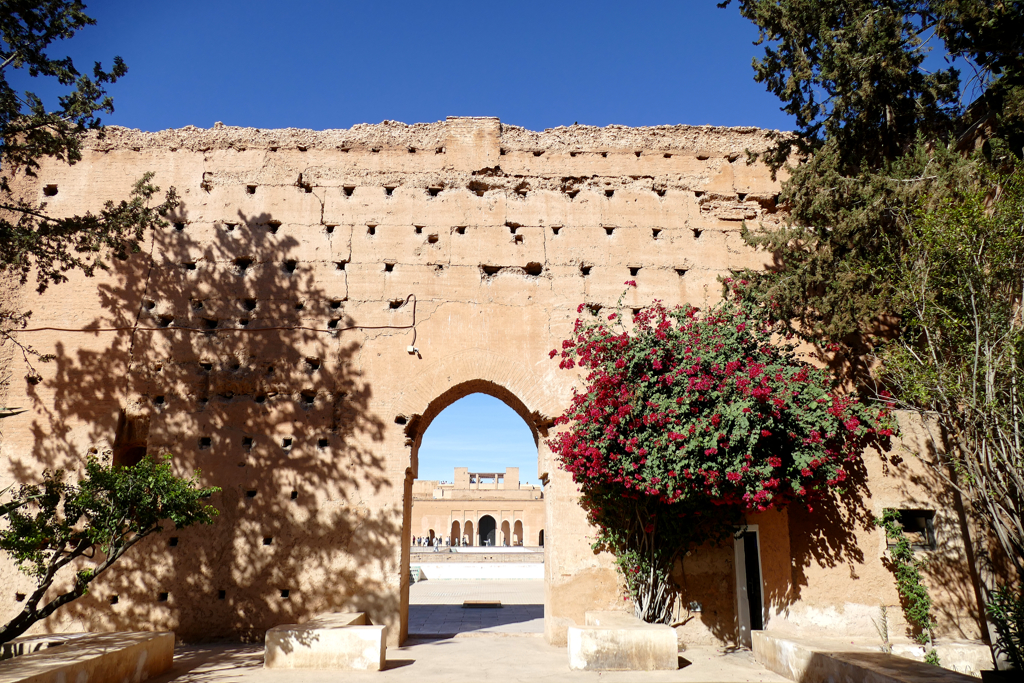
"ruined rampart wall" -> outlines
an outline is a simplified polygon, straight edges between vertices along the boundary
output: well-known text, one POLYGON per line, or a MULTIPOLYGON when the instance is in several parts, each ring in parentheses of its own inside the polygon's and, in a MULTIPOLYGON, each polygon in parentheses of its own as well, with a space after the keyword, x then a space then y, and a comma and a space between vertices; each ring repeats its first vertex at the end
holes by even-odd
MULTIPOLYGON (((768 259, 743 246, 740 221, 776 223, 778 185, 762 167, 745 163, 745 150, 764 148, 762 130, 679 126, 643 128, 573 126, 536 133, 488 119, 457 118, 431 124, 384 124, 331 131, 194 128, 148 133, 115 128, 86 146, 84 160, 72 168, 48 162, 23 190, 57 212, 80 213, 124 197, 141 174, 153 170, 156 185, 176 188, 183 201, 167 227, 147 235, 143 251, 92 280, 77 275, 40 295, 27 286, 12 296, 43 331, 21 333, 18 339, 57 359, 31 371, 9 344, 0 350, 0 377, 10 378, 6 401, 30 410, 2 423, 3 483, 34 479, 44 467, 79 467, 88 454, 111 452, 119 459, 170 452, 183 472, 201 468, 203 481, 224 489, 211 501, 223 512, 215 527, 163 532, 41 629, 170 628, 186 639, 260 638, 266 628, 330 609, 361 609, 390 626, 392 643, 405 636, 412 487, 421 435, 441 409, 470 392, 485 391, 505 401, 527 421, 539 443, 538 473, 545 483, 546 628, 553 643, 588 609, 622 605, 610 558, 593 553, 573 482, 553 465, 543 439, 570 397, 574 376, 557 370, 547 353, 569 334, 581 301, 594 316, 616 304, 628 279, 638 283, 624 298, 625 307, 715 300, 729 268, 763 267, 768 259)), ((896 602, 874 532, 866 531, 864 519, 832 519, 824 533, 801 512, 761 521, 768 617, 840 628, 850 608, 869 630, 868 610, 896 602), (842 548, 820 538, 839 531, 842 548)), ((684 628, 689 639, 735 640, 736 604, 731 557, 708 554, 687 568, 687 584, 712 597, 684 628)), ((7 592, 25 592, 26 580, 7 565, 1 572, 7 592)), ((910 481, 891 463, 877 475, 910 481)), ((867 500, 867 512, 897 500, 867 500)), ((931 499, 923 478, 912 494, 931 499)), ((19 607, 5 595, 3 618, 19 607)))

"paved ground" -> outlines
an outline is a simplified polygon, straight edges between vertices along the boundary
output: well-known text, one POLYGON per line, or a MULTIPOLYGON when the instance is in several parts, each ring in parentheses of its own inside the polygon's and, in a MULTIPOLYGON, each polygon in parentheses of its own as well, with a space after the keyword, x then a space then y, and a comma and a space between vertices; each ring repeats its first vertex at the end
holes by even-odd
POLYGON ((566 648, 553 647, 539 637, 490 634, 477 637, 459 637, 443 639, 410 639, 403 647, 387 649, 387 669, 381 672, 295 671, 267 670, 262 667, 263 651, 262 646, 226 646, 180 647, 175 652, 175 669, 170 674, 149 680, 153 683, 323 683, 339 681, 358 683, 454 683, 465 681, 538 683, 552 681, 655 683, 668 682, 691 683, 791 683, 786 679, 767 671, 754 662, 750 653, 745 651, 729 653, 715 648, 694 648, 680 654, 680 670, 656 672, 591 672, 569 671, 566 648))
POLYGON ((489 580, 485 581, 425 580, 410 586, 409 636, 420 635, 436 636, 474 633, 543 634, 543 598, 544 580, 489 580), (466 608, 462 607, 464 600, 501 600, 502 608, 466 608))

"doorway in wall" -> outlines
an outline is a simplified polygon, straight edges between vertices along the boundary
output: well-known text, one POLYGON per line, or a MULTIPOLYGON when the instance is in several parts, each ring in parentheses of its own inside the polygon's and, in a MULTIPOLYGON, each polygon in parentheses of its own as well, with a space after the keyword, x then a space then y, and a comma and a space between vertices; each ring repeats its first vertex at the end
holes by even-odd
POLYGON ((762 576, 759 546, 759 533, 756 525, 750 525, 740 534, 734 537, 734 555, 736 580, 737 611, 739 626, 739 644, 751 648, 751 631, 764 629, 764 613, 762 576))
POLYGON ((546 519, 544 488, 537 478, 539 437, 526 409, 516 397, 489 382, 471 382, 472 387, 457 387, 433 402, 410 435, 416 477, 411 483, 411 508, 405 522, 411 539, 407 622, 409 637, 443 637, 469 632, 544 632, 544 549, 538 545, 546 519), (475 609, 463 607, 465 601, 501 601, 500 609, 475 609), (424 545, 432 530, 438 530, 435 543, 424 545))

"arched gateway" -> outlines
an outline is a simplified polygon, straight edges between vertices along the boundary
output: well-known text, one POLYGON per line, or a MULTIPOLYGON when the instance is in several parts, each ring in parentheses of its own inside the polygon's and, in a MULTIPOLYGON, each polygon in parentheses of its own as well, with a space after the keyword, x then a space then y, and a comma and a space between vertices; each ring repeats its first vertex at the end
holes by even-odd
MULTIPOLYGON (((71 167, 48 162, 18 187, 28 199, 44 199, 55 213, 86 213, 127 196, 134 181, 150 170, 157 185, 176 188, 183 202, 165 226, 149 234, 141 252, 90 280, 72 272, 72 282, 44 292, 5 283, 4 302, 11 310, 32 310, 33 327, 92 330, 23 332, 20 341, 56 358, 33 373, 9 344, 0 345, 0 405, 28 407, 29 411, 3 421, 3 485, 36 477, 44 468, 79 468, 89 453, 171 453, 181 471, 202 470, 202 481, 224 489, 210 501, 222 511, 216 526, 149 538, 45 626, 49 629, 172 629, 186 641, 230 636, 257 640, 267 628, 331 610, 366 610, 374 623, 387 623, 392 645, 407 633, 411 493, 421 437, 433 418, 451 402, 477 390, 499 398, 517 412, 534 432, 546 508, 543 530, 525 530, 545 548, 545 629, 549 642, 564 642, 567 625, 582 623, 586 611, 623 605, 611 559, 590 549, 590 532, 571 479, 553 464, 544 439, 570 398, 576 375, 559 369, 547 354, 569 335, 577 314, 607 316, 624 292, 622 318, 653 300, 700 305, 719 296, 718 278, 734 268, 766 266, 769 259, 743 246, 741 222, 778 224, 778 185, 760 165, 746 165, 745 151, 767 146, 766 132, 749 128, 576 126, 534 133, 487 118, 452 118, 431 124, 386 123, 325 132, 218 127, 145 133, 115 128, 85 144, 82 161, 71 167)), ((880 536, 860 524, 885 506, 933 508, 937 537, 960 538, 923 467, 912 458, 883 467, 874 455, 866 467, 877 495, 853 515, 813 519, 801 511, 756 516, 759 564, 728 546, 678 567, 692 613, 680 615, 687 642, 735 642, 760 607, 763 622, 872 636, 877 604, 898 602, 878 550, 880 536), (759 567, 762 601, 742 600, 748 589, 746 564, 759 567)), ((464 524, 433 528, 476 542, 485 529, 464 518, 464 524)), ((934 596, 945 614, 968 613, 954 594, 934 596)), ((944 585, 966 569, 951 560, 944 585)), ((967 617, 959 633, 973 633, 967 617)))

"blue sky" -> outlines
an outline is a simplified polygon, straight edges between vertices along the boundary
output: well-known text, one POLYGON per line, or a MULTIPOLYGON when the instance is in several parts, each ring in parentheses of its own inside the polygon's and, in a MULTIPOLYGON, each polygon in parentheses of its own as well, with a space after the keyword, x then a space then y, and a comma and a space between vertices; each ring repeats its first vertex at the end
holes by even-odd
MULTIPOLYGON (((117 111, 104 122, 152 131, 188 125, 211 127, 214 123, 267 128, 339 128, 389 119, 411 123, 440 120, 449 115, 486 115, 535 130, 570 124, 610 125, 707 124, 789 128, 792 124, 779 110, 779 103, 752 80, 757 30, 733 9, 717 9, 716 0, 547 2, 525 0, 515 3, 459 2, 226 2, 217 0, 162 2, 112 1, 86 3, 97 23, 51 51, 72 56, 83 72, 97 59, 109 67, 114 54, 124 57, 130 73, 111 88, 117 111)), ((456 465, 489 471, 519 465, 522 481, 536 483, 536 447, 524 422, 509 407, 490 397, 475 394, 452 405, 437 418, 425 434, 420 452, 421 478, 449 480, 456 465)), ((54 91, 15 77, 16 85, 31 87, 51 102, 54 91)))

